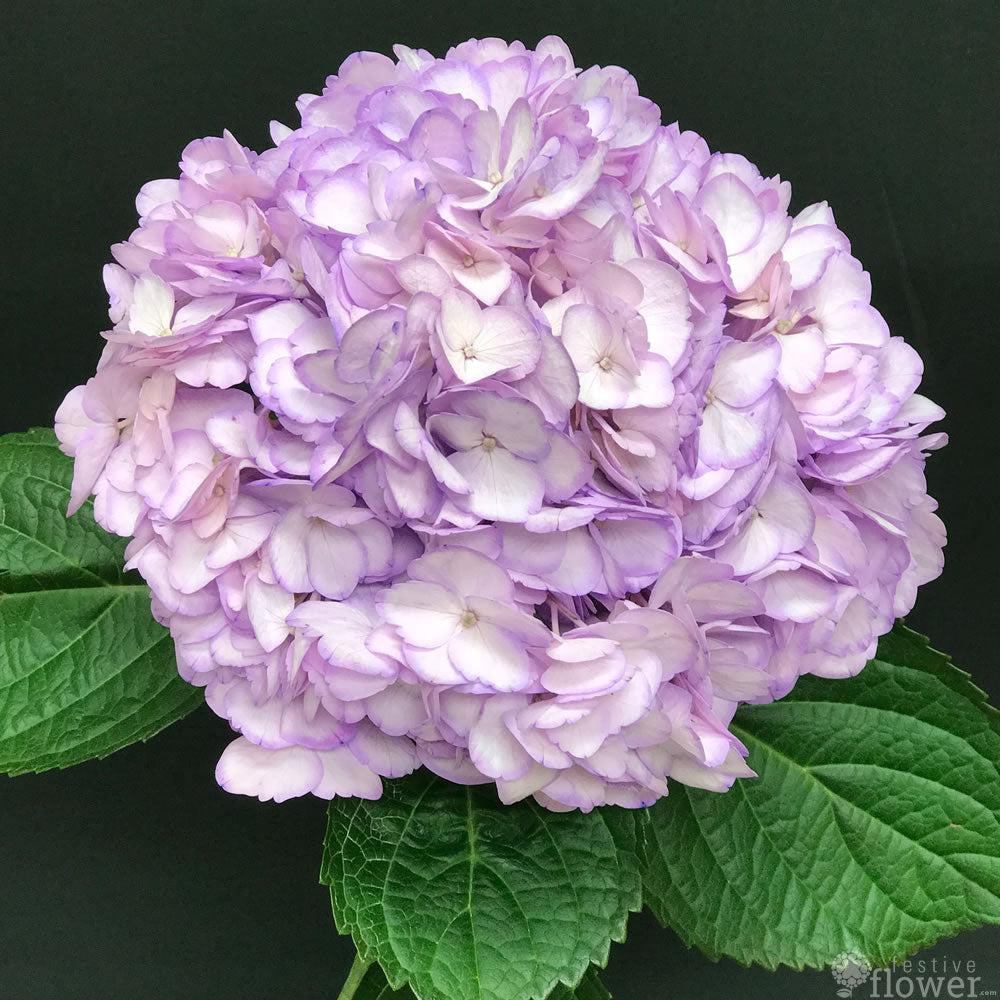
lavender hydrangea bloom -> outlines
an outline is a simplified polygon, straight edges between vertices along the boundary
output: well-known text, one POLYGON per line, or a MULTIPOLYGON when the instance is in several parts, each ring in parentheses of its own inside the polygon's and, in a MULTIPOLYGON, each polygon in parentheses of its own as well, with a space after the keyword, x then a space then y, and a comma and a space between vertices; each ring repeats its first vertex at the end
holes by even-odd
POLYGON ((751 772, 729 723, 738 705, 783 697, 804 671, 835 678, 857 673, 921 584, 940 573, 944 530, 924 486, 924 454, 946 440, 924 431, 943 411, 917 393, 922 362, 870 306, 870 282, 824 202, 789 216, 790 184, 669 124, 621 68, 576 69, 565 43, 549 36, 533 51, 495 39, 471 40, 438 59, 421 50, 352 54, 319 94, 299 98, 300 128, 272 124, 273 148, 257 155, 226 134, 193 142, 182 154, 180 179, 149 182, 138 195, 139 226, 104 270, 112 324, 96 376, 70 392, 55 418, 62 448, 76 459, 71 510, 93 492, 99 523, 132 539, 127 556, 152 587, 154 615, 172 630, 180 671, 240 735, 221 756, 216 777, 230 791, 278 800, 298 795, 379 797, 383 779, 424 766, 457 783, 494 783, 505 803, 529 796, 553 810, 646 805, 667 792, 668 779, 719 791, 751 772))

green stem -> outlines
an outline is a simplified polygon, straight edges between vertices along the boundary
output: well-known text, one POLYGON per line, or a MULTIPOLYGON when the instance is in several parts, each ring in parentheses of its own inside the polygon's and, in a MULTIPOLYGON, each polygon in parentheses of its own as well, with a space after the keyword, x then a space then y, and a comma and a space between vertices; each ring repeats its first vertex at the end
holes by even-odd
POLYGON ((338 996, 337 1000, 351 1000, 354 996, 364 977, 371 963, 365 962, 356 954, 347 978, 341 991, 338 996))

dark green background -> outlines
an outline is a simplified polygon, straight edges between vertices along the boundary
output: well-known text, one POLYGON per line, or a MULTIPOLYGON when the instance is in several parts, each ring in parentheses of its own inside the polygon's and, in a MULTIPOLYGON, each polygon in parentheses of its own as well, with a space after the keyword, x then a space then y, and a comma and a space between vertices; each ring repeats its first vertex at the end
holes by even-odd
MULTIPOLYGON (((581 66, 616 63, 630 69, 664 115, 704 134, 713 149, 736 150, 794 183, 793 209, 826 198, 873 278, 875 303, 928 363, 923 391, 946 407, 952 444, 930 461, 929 480, 950 532, 945 577, 923 590, 910 624, 928 633, 1000 701, 995 634, 997 545, 1000 220, 997 115, 1000 3, 981 2, 625 3, 520 6, 503 1, 442 4, 291 0, 9 3, 3 15, 0 61, 6 203, 2 214, 0 432, 48 423, 64 392, 93 372, 107 305, 99 274, 111 245, 135 226, 133 196, 143 181, 173 174, 185 142, 229 128, 248 146, 263 148, 270 118, 295 124, 294 97, 318 89, 348 53, 360 49, 387 51, 396 40, 438 53, 472 35, 519 38, 530 45, 548 32, 563 35, 581 66)), ((313 798, 274 806, 224 794, 213 783, 213 763, 231 734, 204 708, 153 743, 62 773, 0 781, 0 996, 1 1000, 184 998, 334 998, 351 960, 350 941, 336 937, 324 890, 317 883, 324 805, 313 798)), ((636 918, 629 944, 614 949, 607 980, 621 1000, 749 996, 833 998, 836 987, 828 972, 768 972, 709 962, 645 918, 636 918)), ((944 942, 928 954, 976 960, 982 988, 1000 990, 1000 932, 992 928, 944 942)))

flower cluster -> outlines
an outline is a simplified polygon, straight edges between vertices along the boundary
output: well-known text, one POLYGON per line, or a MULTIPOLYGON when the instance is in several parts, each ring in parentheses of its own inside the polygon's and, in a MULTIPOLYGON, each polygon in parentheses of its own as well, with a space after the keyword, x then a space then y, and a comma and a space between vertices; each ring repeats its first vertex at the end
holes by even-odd
POLYGON ((534 51, 494 39, 471 40, 438 59, 421 50, 352 54, 319 94, 300 97, 301 127, 272 126, 273 148, 256 155, 227 134, 188 145, 178 179, 149 182, 138 195, 139 226, 104 270, 112 325, 96 376, 68 394, 56 417, 62 447, 76 459, 71 509, 93 492, 98 522, 131 540, 127 559, 151 585, 154 615, 171 629, 181 673, 240 734, 221 756, 216 775, 226 789, 279 800, 298 795, 378 797, 382 780, 424 766, 454 782, 495 784, 504 803, 531 796, 550 809, 645 805, 667 792, 667 778, 718 791, 751 772, 729 722, 738 704, 782 697, 804 671, 832 677, 856 674, 920 585, 939 573, 944 532, 923 481, 924 456, 944 435, 921 435, 943 412, 916 392, 922 362, 870 305, 870 282, 824 202, 789 216, 790 186, 734 154, 713 154, 699 135, 661 124, 660 112, 620 67, 577 70, 565 43, 546 37, 534 51))

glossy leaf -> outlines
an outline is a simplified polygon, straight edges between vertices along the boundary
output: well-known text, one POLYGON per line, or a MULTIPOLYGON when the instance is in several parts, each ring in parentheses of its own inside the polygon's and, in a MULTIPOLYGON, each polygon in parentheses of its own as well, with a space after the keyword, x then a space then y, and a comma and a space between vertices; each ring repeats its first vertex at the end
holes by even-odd
POLYGON ((1000 921, 1000 717, 966 675, 914 633, 900 625, 880 643, 877 657, 856 677, 842 681, 803 677, 789 696, 773 704, 742 707, 731 728, 747 744, 758 778, 741 780, 722 795, 671 784, 671 794, 646 813, 643 873, 645 901, 662 921, 712 957, 727 955, 747 964, 823 967, 843 952, 857 952, 880 966, 961 930, 1000 921))
POLYGON ((12 774, 69 766, 148 738, 197 707, 202 695, 177 675, 172 639, 150 614, 148 589, 136 575, 121 572, 125 541, 108 534, 94 522, 90 502, 71 518, 65 518, 73 463, 59 451, 52 431, 37 430, 0 437, 0 771, 12 774))
MULTIPOLYGON (((352 934, 362 960, 380 962, 393 988, 408 983, 421 1000, 541 1000, 561 983, 575 988, 591 963, 606 964, 610 942, 623 940, 628 911, 639 908, 634 815, 618 808, 554 814, 527 800, 514 806, 501 805, 493 788, 457 786, 422 770, 407 778, 388 783, 382 799, 373 801, 335 799, 331 802, 321 881, 330 886, 337 928, 352 934)), ((603 987, 585 981, 581 997, 597 1000, 603 987)))

